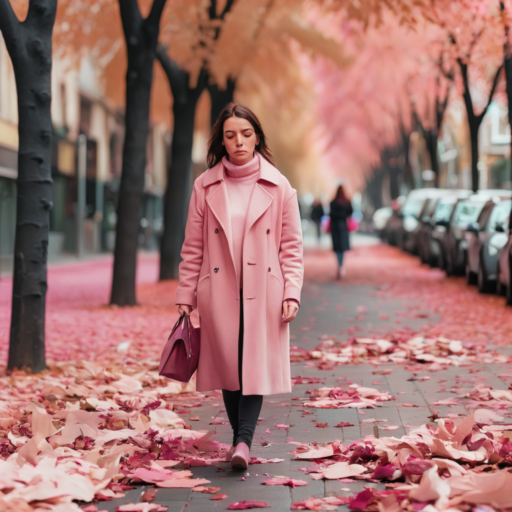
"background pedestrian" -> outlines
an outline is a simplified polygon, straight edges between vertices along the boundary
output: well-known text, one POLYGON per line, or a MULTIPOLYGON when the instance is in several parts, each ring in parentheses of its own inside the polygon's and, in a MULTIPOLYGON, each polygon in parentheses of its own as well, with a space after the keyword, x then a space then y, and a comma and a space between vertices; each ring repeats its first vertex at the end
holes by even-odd
POLYGON ((338 269, 337 278, 342 279, 345 275, 345 268, 343 265, 345 251, 350 250, 349 232, 347 222, 348 218, 352 215, 353 211, 351 202, 347 196, 343 186, 340 184, 337 189, 335 197, 330 204, 330 215, 331 219, 330 226, 330 230, 332 238, 333 249, 336 254, 338 261, 338 269))

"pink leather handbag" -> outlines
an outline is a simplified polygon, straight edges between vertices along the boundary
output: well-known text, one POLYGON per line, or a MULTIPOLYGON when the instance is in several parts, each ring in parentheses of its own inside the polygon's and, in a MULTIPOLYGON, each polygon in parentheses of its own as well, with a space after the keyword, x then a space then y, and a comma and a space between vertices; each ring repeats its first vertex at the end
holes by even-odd
POLYGON ((166 377, 182 382, 189 382, 198 365, 200 346, 200 328, 193 327, 188 314, 184 314, 178 320, 174 326, 162 353, 159 368, 159 374, 166 377))

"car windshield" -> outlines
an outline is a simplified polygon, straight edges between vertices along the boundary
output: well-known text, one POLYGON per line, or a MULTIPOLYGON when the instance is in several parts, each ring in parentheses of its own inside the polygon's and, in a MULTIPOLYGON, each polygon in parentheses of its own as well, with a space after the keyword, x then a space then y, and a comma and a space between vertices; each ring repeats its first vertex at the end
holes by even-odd
POLYGON ((510 200, 504 200, 494 206, 487 225, 488 229, 495 229, 496 225, 504 225, 509 217, 511 211, 512 201, 510 200))
POLYGON ((475 202, 461 202, 457 205, 453 221, 455 225, 461 226, 465 226, 472 222, 476 222, 480 213, 483 208, 485 203, 475 202))
POLYGON ((454 208, 454 203, 439 203, 432 217, 433 221, 443 220, 448 221, 454 208))
POLYGON ((421 212, 423 206, 426 198, 424 197, 418 198, 420 197, 414 197, 412 198, 408 198, 405 203, 402 211, 404 216, 411 216, 418 217, 421 212))

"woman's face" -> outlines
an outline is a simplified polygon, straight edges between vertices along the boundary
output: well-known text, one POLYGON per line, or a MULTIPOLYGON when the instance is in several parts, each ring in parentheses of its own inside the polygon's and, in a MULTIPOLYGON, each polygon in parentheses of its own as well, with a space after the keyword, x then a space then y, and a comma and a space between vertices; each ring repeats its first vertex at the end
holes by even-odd
POLYGON ((259 142, 259 138, 257 136, 251 123, 245 119, 234 116, 229 118, 224 122, 223 133, 223 143, 229 156, 229 161, 236 165, 243 165, 252 160, 255 147, 259 142))

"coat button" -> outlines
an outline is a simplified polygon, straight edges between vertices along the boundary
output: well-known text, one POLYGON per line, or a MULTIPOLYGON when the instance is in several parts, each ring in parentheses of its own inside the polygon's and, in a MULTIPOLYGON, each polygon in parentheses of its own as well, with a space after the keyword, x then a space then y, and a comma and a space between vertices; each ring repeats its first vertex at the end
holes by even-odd
POLYGON ((218 233, 219 231, 217 227, 215 230, 215 233, 218 233))
POLYGON ((268 270, 268 272, 271 272, 271 267, 269 267, 268 270))
POLYGON ((267 234, 271 233, 270 232, 270 229, 267 229, 267 234))
POLYGON ((219 268, 214 268, 214 272, 216 272, 216 274, 219 270, 219 268))

